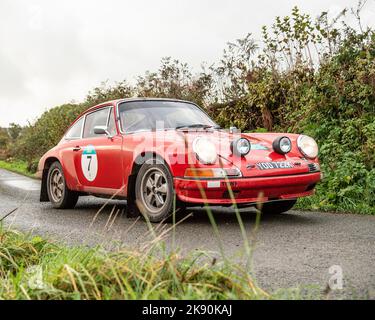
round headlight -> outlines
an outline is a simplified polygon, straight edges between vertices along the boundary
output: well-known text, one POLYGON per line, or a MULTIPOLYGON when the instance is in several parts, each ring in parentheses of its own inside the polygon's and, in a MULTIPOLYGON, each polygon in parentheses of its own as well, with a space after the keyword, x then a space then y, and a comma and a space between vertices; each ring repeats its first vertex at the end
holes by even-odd
POLYGON ((193 151, 196 153, 197 157, 202 163, 207 164, 212 164, 216 162, 217 156, 216 145, 208 139, 204 137, 197 137, 193 142, 193 151))
POLYGON ((248 154, 250 152, 251 148, 251 144, 249 140, 245 138, 239 138, 231 143, 231 150, 233 154, 240 156, 244 156, 248 154))
POLYGON ((300 135, 297 140, 297 145, 301 153, 306 157, 312 159, 316 158, 318 155, 318 146, 316 142, 313 138, 304 135, 300 135))
POLYGON ((291 140, 287 137, 284 136, 276 138, 273 142, 273 148, 277 153, 281 154, 285 154, 291 151, 292 145, 291 140))

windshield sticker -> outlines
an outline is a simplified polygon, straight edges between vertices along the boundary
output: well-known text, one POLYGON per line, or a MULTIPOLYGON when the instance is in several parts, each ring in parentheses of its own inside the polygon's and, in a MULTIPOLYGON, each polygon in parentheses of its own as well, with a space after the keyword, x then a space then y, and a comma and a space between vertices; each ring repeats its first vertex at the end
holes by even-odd
POLYGON ((89 145, 83 149, 81 160, 81 165, 83 173, 85 177, 88 181, 94 181, 97 175, 98 167, 98 163, 97 154, 95 149, 93 145, 89 145))

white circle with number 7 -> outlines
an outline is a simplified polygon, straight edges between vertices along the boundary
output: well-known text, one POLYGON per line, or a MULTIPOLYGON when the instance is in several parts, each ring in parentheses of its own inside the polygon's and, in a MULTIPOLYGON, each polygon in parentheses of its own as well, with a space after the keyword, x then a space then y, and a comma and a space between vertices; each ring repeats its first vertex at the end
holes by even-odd
POLYGON ((94 181, 97 175, 98 167, 98 161, 96 151, 94 147, 95 146, 89 145, 83 149, 81 160, 81 165, 83 173, 85 177, 88 181, 94 181))

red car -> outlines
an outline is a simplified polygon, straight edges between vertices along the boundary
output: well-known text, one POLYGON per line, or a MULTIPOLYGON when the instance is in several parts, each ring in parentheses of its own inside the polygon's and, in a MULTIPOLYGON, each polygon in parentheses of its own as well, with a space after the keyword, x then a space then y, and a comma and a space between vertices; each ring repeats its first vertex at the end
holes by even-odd
POLYGON ((233 129, 223 130, 199 107, 193 103, 182 100, 133 98, 107 102, 91 108, 78 117, 58 144, 44 155, 39 163, 37 176, 42 180, 40 201, 50 201, 55 208, 74 208, 79 196, 90 195, 127 199, 127 209, 132 214, 140 213, 153 222, 159 222, 171 215, 175 207, 182 210, 185 206, 224 205, 251 206, 261 201, 263 212, 281 213, 291 209, 297 198, 313 194, 315 185, 321 179, 317 143, 306 135, 275 133, 240 133, 233 129))

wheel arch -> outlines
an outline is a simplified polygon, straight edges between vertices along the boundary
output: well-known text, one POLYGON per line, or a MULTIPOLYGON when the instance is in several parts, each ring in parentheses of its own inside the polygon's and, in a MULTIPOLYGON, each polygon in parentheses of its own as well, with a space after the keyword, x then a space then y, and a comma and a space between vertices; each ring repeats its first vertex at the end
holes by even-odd
POLYGON ((151 151, 147 152, 143 152, 141 153, 134 159, 130 175, 128 176, 127 189, 127 198, 128 202, 130 201, 134 201, 135 199, 135 185, 137 176, 140 169, 144 163, 150 159, 158 159, 164 162, 168 169, 172 175, 173 177, 173 174, 169 164, 168 161, 155 151, 151 151))
POLYGON ((46 158, 44 162, 42 174, 42 180, 41 184, 40 201, 43 202, 47 202, 49 201, 47 189, 47 181, 48 173, 49 169, 53 163, 57 161, 57 162, 61 163, 57 157, 52 156, 47 158, 46 158))

